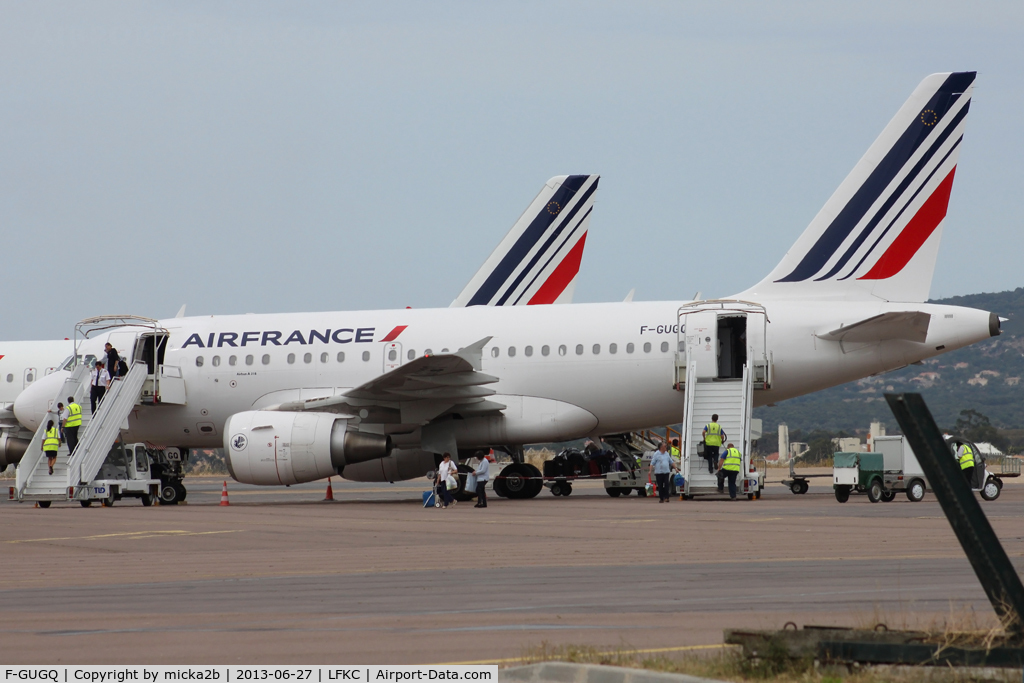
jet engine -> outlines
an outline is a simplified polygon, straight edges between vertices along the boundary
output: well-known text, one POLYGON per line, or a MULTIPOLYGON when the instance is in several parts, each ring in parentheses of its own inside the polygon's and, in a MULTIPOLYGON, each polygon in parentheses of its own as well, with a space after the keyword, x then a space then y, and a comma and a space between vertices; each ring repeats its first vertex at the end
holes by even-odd
POLYGON ((430 452, 418 449, 394 449, 387 457, 379 460, 351 465, 345 468, 343 475, 347 480, 365 482, 392 482, 419 478, 436 469, 437 465, 434 454, 430 452))
POLYGON ((224 450, 230 475, 239 482, 261 485, 287 485, 313 481, 340 473, 345 466, 387 457, 393 448, 390 438, 382 435, 363 433, 350 428, 348 419, 329 413, 303 412, 247 411, 233 415, 226 421, 224 429, 224 450))
POLYGON ((0 472, 2 472, 10 465, 19 463, 28 447, 30 441, 14 437, 3 431, 0 435, 0 472))

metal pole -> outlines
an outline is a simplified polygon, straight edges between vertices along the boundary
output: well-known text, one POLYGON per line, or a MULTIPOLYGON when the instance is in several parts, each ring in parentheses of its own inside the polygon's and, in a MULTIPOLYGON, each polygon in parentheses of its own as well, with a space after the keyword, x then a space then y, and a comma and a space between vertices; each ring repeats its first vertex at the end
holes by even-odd
POLYGON ((1008 633, 1024 639, 1024 585, 994 532, 920 394, 908 393, 904 394, 886 394, 886 399, 897 421, 915 453, 933 491, 996 612, 1008 633))

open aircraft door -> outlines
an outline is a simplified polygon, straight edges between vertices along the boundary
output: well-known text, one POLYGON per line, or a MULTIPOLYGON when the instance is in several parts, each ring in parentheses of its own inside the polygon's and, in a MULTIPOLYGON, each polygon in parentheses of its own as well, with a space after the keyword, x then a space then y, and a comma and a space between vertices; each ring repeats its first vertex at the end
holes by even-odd
POLYGON ((678 312, 678 342, 676 355, 676 387, 682 389, 686 379, 687 366, 695 362, 697 379, 742 379, 744 366, 749 365, 752 383, 755 389, 768 389, 771 382, 771 362, 766 350, 767 318, 764 308, 759 304, 736 300, 709 300, 683 305, 678 312))
POLYGON ((165 365, 165 355, 169 334, 163 330, 138 334, 134 346, 133 360, 146 363, 149 378, 144 385, 141 397, 144 402, 184 405, 187 404, 185 385, 181 366, 165 365))

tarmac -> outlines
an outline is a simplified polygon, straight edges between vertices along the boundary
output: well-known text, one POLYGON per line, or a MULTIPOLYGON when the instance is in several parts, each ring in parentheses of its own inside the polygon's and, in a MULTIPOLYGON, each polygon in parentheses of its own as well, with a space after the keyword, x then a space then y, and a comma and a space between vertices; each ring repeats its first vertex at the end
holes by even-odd
MULTIPOLYGON (((541 645, 569 644, 678 653, 719 651, 724 628, 781 628, 785 623, 905 628, 952 622, 985 627, 996 625, 992 609, 933 495, 916 505, 900 495, 891 503, 870 504, 864 495, 837 504, 828 479, 812 479, 810 493, 796 497, 778 483, 786 471, 771 470, 762 500, 699 499, 659 504, 652 498, 609 498, 598 481, 576 484, 572 496, 515 501, 493 497, 487 510, 463 503, 450 510, 424 509, 420 501, 424 480, 385 485, 333 481, 336 503, 323 503, 325 483, 271 489, 228 483, 230 506, 219 506, 222 478, 189 478, 188 505, 145 508, 131 499, 106 508, 56 502, 49 510, 0 500, 0 657, 8 664, 218 663, 319 664, 520 663, 523 654, 541 645)), ((1024 483, 1008 479, 1000 499, 981 503, 1018 571, 1024 566, 1024 483)))

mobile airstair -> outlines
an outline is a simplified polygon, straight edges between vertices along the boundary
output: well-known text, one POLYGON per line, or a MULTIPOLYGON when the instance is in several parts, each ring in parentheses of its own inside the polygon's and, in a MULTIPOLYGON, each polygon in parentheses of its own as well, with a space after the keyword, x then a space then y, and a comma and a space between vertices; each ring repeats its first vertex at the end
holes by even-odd
POLYGON ((727 438, 720 449, 720 457, 724 456, 727 443, 733 443, 743 456, 741 470, 736 482, 739 494, 758 499, 764 486, 764 472, 753 465, 751 455, 751 428, 754 391, 770 387, 770 358, 764 353, 768 322, 763 307, 757 304, 732 300, 695 302, 679 309, 679 339, 676 363, 676 389, 685 392, 681 447, 682 457, 680 468, 685 480, 683 495, 687 500, 697 495, 718 494, 718 479, 715 466, 709 473, 708 460, 703 457, 703 430, 715 413, 727 438))
POLYGON ((157 327, 155 321, 127 316, 110 316, 82 321, 76 328, 76 357, 79 361, 51 403, 17 468, 13 498, 24 501, 38 501, 41 507, 48 507, 52 501, 75 499, 95 480, 123 429, 128 429, 128 417, 139 404, 185 404, 185 393, 180 368, 163 366, 163 354, 168 332, 157 327), (83 329, 99 330, 107 333, 106 339, 115 339, 122 348, 125 359, 131 363, 127 373, 111 382, 94 415, 91 411, 88 397, 92 366, 82 361, 78 341, 83 329), (82 423, 75 452, 70 454, 66 443, 61 443, 52 476, 42 447, 48 420, 58 424, 57 403, 66 401, 72 395, 82 408, 82 423))

